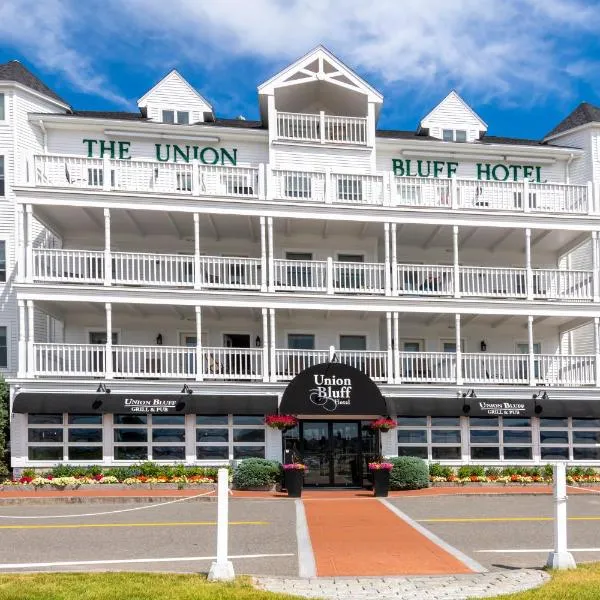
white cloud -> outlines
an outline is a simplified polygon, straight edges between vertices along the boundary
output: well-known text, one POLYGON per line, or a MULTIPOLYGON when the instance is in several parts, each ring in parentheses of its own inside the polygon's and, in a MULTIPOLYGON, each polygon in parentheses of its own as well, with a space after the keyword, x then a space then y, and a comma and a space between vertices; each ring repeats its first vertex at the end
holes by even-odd
MULTIPOLYGON (((79 3, 66 0, 3 0, 0 4, 0 39, 2 43, 16 48, 42 71, 58 73, 68 80, 74 88, 85 93, 99 96, 116 105, 129 107, 131 102, 112 89, 108 77, 97 73, 92 64, 93 56, 88 55, 86 43, 76 45, 75 33, 80 25, 77 20, 85 17, 85 11, 78 7, 79 3)), ((91 28, 95 22, 92 18, 88 23, 91 28)))
POLYGON ((385 85, 387 98, 406 95, 436 96, 454 86, 483 102, 532 102, 546 95, 568 95, 573 81, 584 66, 590 73, 596 64, 579 51, 579 36, 596 35, 596 9, 580 0, 376 0, 218 0, 210 2, 194 0, 46 0, 0 0, 0 38, 20 49, 44 70, 62 73, 77 89, 103 97, 119 105, 127 101, 110 87, 110 72, 101 73, 92 66, 97 55, 124 63, 150 63, 153 70, 160 66, 159 77, 174 61, 225 69, 232 58, 247 57, 261 60, 261 67, 275 71, 321 42, 376 85, 385 85))

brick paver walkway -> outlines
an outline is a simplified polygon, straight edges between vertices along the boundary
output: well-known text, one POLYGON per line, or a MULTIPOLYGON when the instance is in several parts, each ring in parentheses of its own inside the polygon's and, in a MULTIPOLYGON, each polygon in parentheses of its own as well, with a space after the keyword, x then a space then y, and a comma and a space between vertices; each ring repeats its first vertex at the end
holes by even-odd
POLYGON ((519 571, 493 572, 479 574, 433 577, 377 577, 319 578, 311 579, 260 577, 255 579, 256 586, 267 591, 293 594, 310 598, 321 598, 327 600, 458 600, 470 598, 486 598, 523 591, 541 585, 550 578, 545 572, 536 570, 517 570, 519 571))

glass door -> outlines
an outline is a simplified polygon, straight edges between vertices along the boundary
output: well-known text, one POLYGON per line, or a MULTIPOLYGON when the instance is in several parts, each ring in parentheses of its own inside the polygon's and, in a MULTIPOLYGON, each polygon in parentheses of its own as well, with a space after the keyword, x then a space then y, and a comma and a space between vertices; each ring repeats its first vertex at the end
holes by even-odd
POLYGON ((360 439, 360 430, 358 422, 330 422, 331 430, 331 446, 333 471, 331 484, 335 486, 351 486, 356 487, 362 485, 362 473, 360 439))
POLYGON ((321 486, 326 486, 331 484, 331 461, 330 442, 329 423, 325 422, 307 422, 302 422, 302 447, 303 461, 307 468, 304 484, 308 485, 321 486))

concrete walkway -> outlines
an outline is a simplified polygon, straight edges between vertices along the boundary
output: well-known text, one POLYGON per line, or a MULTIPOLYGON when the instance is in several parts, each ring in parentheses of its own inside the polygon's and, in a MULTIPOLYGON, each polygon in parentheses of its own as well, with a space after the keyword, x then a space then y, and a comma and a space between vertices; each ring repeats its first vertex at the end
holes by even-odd
POLYGON ((477 574, 445 576, 397 577, 364 577, 299 579, 264 577, 254 578, 256 587, 272 592, 292 594, 309 598, 319 598, 335 600, 457 600, 472 598, 487 598, 527 590, 545 583, 550 578, 545 572, 534 570, 517 570, 506 572, 492 572, 477 574))

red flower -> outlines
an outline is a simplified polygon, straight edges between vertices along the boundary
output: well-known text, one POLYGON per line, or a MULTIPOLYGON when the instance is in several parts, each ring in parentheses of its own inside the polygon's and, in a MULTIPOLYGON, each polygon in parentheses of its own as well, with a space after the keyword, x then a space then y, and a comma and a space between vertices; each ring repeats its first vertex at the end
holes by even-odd
POLYGON ((379 418, 379 419, 372 421, 370 424, 371 429, 379 430, 384 431, 388 431, 397 427, 397 423, 395 420, 388 418, 379 418))
POLYGON ((297 418, 292 415, 267 415, 265 418, 265 424, 270 427, 282 430, 290 429, 297 425, 298 421, 297 418))

